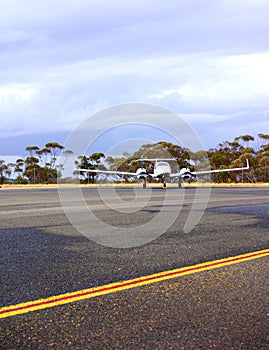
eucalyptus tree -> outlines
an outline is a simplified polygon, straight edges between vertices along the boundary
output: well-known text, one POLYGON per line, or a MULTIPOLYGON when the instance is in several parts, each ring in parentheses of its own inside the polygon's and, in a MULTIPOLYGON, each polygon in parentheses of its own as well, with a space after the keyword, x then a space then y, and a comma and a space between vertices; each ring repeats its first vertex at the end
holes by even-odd
POLYGON ((45 144, 45 148, 49 150, 50 151, 46 153, 49 153, 51 155, 50 162, 49 164, 50 168, 54 168, 55 170, 55 166, 57 159, 57 157, 64 148, 65 147, 57 142, 49 142, 45 144))
POLYGON ((260 139, 264 142, 268 143, 269 141, 269 135, 267 134, 259 133, 258 135, 260 139))
POLYGON ((37 182, 38 182, 38 171, 40 167, 38 163, 39 163, 39 159, 36 154, 36 153, 39 149, 39 147, 37 146, 28 146, 24 149, 29 152, 29 156, 26 157, 24 161, 25 168, 24 171, 23 175, 24 175, 28 178, 30 182, 34 184, 37 182))
POLYGON ((6 178, 5 174, 8 169, 8 167, 6 163, 5 164, 5 160, 1 160, 0 158, 0 184, 3 184, 5 182, 6 178))
POLYGON ((37 146, 28 146, 24 149, 29 152, 30 157, 33 157, 35 154, 39 149, 39 147, 37 146))
MULTIPOLYGON (((85 169, 87 170, 94 169, 94 167, 92 163, 90 161, 89 157, 85 156, 78 156, 76 161, 75 159, 75 164, 78 170, 79 169, 85 169)), ((85 178, 89 184, 91 176, 90 172, 86 172, 80 171, 79 174, 81 176, 85 178)), ((76 169, 74 172, 74 175, 78 174, 77 173, 76 169)))
POLYGON ((32 184, 39 182, 39 171, 40 167, 38 163, 39 163, 39 159, 38 158, 33 156, 28 156, 30 157, 26 157, 25 162, 25 167, 24 174, 29 180, 32 184))
POLYGON ((22 174, 24 170, 23 171, 24 161, 22 158, 18 158, 16 161, 16 162, 14 170, 15 173, 22 174))
POLYGON ((36 153, 40 160, 40 163, 44 165, 43 166, 47 165, 47 157, 50 152, 50 149, 46 147, 43 148, 38 150, 37 149, 36 153))
POLYGON ((248 143, 251 141, 254 141, 255 138, 252 136, 248 134, 244 135, 242 135, 235 138, 235 141, 237 141, 241 140, 243 142, 243 146, 245 146, 245 143, 248 147, 248 143))
MULTIPOLYGON (((104 154, 100 152, 91 154, 90 156, 85 156, 87 155, 76 157, 78 158, 75 162, 75 164, 78 169, 80 168, 82 169, 93 170, 100 167, 101 158, 105 158, 104 154)), ((92 172, 82 172, 84 171, 80 172, 80 175, 85 177, 88 183, 94 183, 95 179, 96 173, 92 172)), ((102 170, 106 170, 105 166, 101 165, 102 170)), ((73 172, 76 176, 77 172, 77 171, 73 172)))
POLYGON ((258 166, 257 173, 257 177, 260 181, 265 182, 269 182, 269 135, 265 134, 258 134, 258 135, 262 141, 262 145, 261 145, 259 150, 257 153, 258 166))
POLYGON ((17 175, 16 180, 15 178, 15 183, 21 184, 21 183, 25 182, 23 176, 22 176, 24 172, 24 159, 20 158, 19 157, 16 161, 14 169, 14 173, 18 174, 17 175))
POLYGON ((7 166, 7 170, 5 172, 6 175, 9 181, 10 181, 10 179, 11 175, 14 170, 16 166, 16 164, 14 163, 8 163, 7 166))

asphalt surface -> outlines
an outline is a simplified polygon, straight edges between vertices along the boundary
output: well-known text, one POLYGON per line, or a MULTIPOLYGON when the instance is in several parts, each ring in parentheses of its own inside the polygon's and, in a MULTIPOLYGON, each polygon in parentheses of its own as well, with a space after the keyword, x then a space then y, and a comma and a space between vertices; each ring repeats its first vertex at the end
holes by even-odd
MULTIPOLYGON (((64 213, 56 189, 0 190, 0 206, 1 306, 5 306, 132 278, 167 270, 268 248, 269 202, 269 188, 243 188, 212 188, 209 203, 200 221, 191 232, 184 232, 184 226, 190 213, 197 194, 195 188, 184 189, 180 214, 162 235, 143 245, 131 248, 113 248, 98 244, 81 235, 70 223, 64 213)), ((268 258, 256 260, 197 274, 75 303, 12 317, 1 320, 1 340, 3 349, 183 349, 266 349, 269 345, 267 326, 268 312, 266 277, 268 266, 268 258)), ((97 189, 84 189, 83 194, 87 203, 96 217, 110 226, 126 229, 137 227, 142 236, 145 225, 160 214, 165 192, 159 189, 153 189, 150 200, 140 211, 135 211, 134 194, 131 188, 118 188, 117 193, 123 201, 113 209, 108 208, 101 202, 97 189), (123 213, 121 209, 133 206, 133 212, 123 213)), ((164 222, 170 220, 169 213, 176 212, 178 207, 179 189, 168 188, 170 198, 165 208, 164 222)), ((80 205, 70 202, 78 210, 80 205)), ((92 229, 98 230, 98 222, 92 229)), ((195 208, 198 214, 201 209, 195 208)))

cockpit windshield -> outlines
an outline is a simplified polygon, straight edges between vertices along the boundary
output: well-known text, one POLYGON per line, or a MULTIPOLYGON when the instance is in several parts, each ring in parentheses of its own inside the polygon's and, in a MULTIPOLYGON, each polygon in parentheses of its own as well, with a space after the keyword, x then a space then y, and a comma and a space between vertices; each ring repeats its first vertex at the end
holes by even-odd
POLYGON ((158 166, 168 166, 170 165, 166 162, 159 162, 155 165, 158 166))

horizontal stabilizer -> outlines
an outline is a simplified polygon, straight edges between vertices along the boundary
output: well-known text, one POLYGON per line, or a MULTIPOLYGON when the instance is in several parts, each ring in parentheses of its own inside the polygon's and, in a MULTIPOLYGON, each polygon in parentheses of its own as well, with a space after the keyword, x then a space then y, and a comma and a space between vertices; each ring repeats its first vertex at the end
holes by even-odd
POLYGON ((136 162, 139 161, 143 161, 141 162, 146 161, 151 162, 166 161, 177 161, 177 159, 173 158, 155 158, 151 159, 147 158, 140 158, 142 159, 137 159, 136 162))

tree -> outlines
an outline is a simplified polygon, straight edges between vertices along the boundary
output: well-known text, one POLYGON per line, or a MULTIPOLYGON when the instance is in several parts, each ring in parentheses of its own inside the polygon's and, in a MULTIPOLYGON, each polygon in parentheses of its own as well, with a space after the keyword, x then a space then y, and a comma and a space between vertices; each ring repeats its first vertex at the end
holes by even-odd
MULTIPOLYGON (((243 167, 246 163, 247 158, 250 162, 251 168, 246 172, 244 172, 244 177, 250 181, 255 182, 260 181, 265 182, 269 182, 269 135, 261 133, 259 135, 260 146, 254 149, 250 143, 254 141, 254 137, 248 134, 239 136, 232 141, 222 141, 216 148, 212 148, 207 151, 201 151, 195 152, 170 142, 163 141, 145 144, 132 154, 125 151, 121 157, 106 157, 102 152, 96 152, 89 156, 82 156, 77 159, 75 163, 78 168, 84 168, 89 170, 98 168, 105 170, 107 166, 111 170, 134 172, 141 166, 146 167, 149 172, 153 172, 154 163, 146 163, 142 164, 136 161, 139 158, 175 158, 178 162, 170 162, 172 171, 176 173, 178 165, 180 168, 188 166, 194 171, 193 163, 197 170, 217 169, 222 169, 234 167, 243 167)), ((59 174, 65 163, 57 165, 57 158, 62 150, 63 159, 66 159, 73 154, 72 150, 64 150, 64 146, 56 142, 48 142, 43 149, 34 145, 24 148, 29 153, 25 160, 21 158, 17 159, 15 164, 6 164, 4 160, 0 160, 0 183, 7 181, 10 176, 12 168, 17 175, 16 183, 20 183, 29 181, 33 183, 42 183, 55 182, 59 174)), ((213 181, 242 181, 242 173, 228 172, 224 174, 212 174, 213 181)), ((81 174, 85 181, 94 182, 96 173, 90 172, 86 172, 81 174)), ((126 177, 126 181, 130 181, 130 177, 126 177)))
POLYGON ((28 146, 24 149, 29 152, 30 156, 33 157, 37 150, 38 152, 39 148, 38 146, 28 146))
MULTIPOLYGON (((84 156, 80 156, 79 155, 78 160, 75 161, 75 165, 76 165, 78 169, 88 169, 86 170, 94 169, 94 167, 90 160, 90 157, 84 156)), ((80 171, 80 175, 85 177, 86 178, 88 183, 90 183, 90 179, 92 179, 91 183, 92 182, 94 182, 94 175, 96 175, 87 171, 87 172, 80 171)), ((75 172, 76 174, 76 171, 75 172)))
POLYGON ((17 178, 15 179, 15 183, 21 184, 23 182, 23 178, 22 175, 24 171, 23 167, 24 165, 24 160, 22 158, 18 158, 20 159, 17 159, 15 165, 14 172, 17 173, 17 178))
POLYGON ((254 141, 254 137, 250 135, 246 134, 246 135, 239 136, 235 138, 235 142, 236 141, 242 140, 243 142, 243 147, 245 143, 246 143, 248 147, 248 143, 251 141, 254 141))
POLYGON ((59 154, 64 148, 65 147, 61 145, 57 142, 48 142, 47 144, 46 142, 45 148, 49 149, 49 154, 50 152, 51 156, 50 164, 49 164, 51 168, 55 168, 56 161, 59 154))
POLYGON ((105 163, 109 166, 111 166, 114 162, 114 158, 111 156, 107 156, 105 159, 105 163))
POLYGON ((5 160, 0 160, 0 184, 3 184, 5 182, 6 178, 5 173, 8 169, 8 167, 6 163, 5 164, 5 160))
MULTIPOLYGON (((80 168, 89 170, 93 170, 100 167, 100 164, 101 158, 105 158, 105 156, 103 153, 99 152, 100 153, 93 153, 92 155, 88 156, 79 156, 75 163, 78 169, 80 168)), ((80 172, 80 175, 84 176, 86 179, 88 183, 94 183, 95 181, 95 177, 97 174, 93 172, 87 172, 80 172)), ((107 169, 105 167, 101 165, 104 171, 105 170, 107 169)), ((77 173, 77 171, 75 171, 75 176, 77 173)))
POLYGON ((32 184, 39 182, 39 173, 38 171, 40 168, 39 164, 38 166, 39 160, 37 157, 30 156, 25 159, 25 168, 24 175, 29 179, 32 184))
POLYGON ((47 156, 50 152, 50 149, 46 147, 45 147, 41 149, 36 151, 36 153, 38 156, 40 160, 40 163, 46 165, 47 161, 47 156))
POLYGON ((266 142, 269 142, 269 135, 268 134, 264 134, 260 133, 258 135, 260 139, 261 139, 266 142))
POLYGON ((194 152, 190 152, 190 157, 193 162, 194 162, 196 171, 197 170, 207 170, 211 169, 207 151, 202 150, 200 151, 194 152))
POLYGON ((16 165, 17 164, 12 163, 8 163, 7 166, 7 171, 6 169, 5 173, 7 177, 9 182, 10 182, 10 177, 12 173, 12 169, 15 169, 16 165))
POLYGON ((92 161, 92 165, 97 166, 101 163, 100 162, 101 158, 105 158, 105 155, 102 153, 93 153, 90 157, 89 155, 89 160, 92 161))

